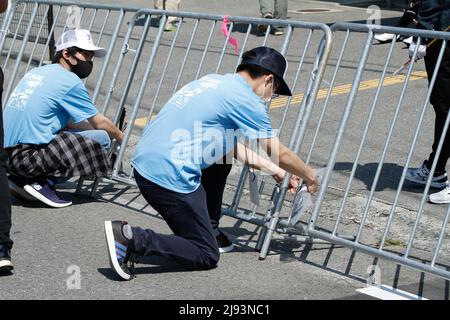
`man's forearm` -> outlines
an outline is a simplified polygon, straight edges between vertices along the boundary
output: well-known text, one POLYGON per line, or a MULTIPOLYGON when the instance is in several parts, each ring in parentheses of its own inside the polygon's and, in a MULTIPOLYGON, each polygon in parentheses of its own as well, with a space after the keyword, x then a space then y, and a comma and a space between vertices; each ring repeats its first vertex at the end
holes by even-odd
POLYGON ((70 120, 67 125, 67 129, 76 131, 80 131, 93 130, 94 128, 88 121, 84 121, 77 123, 75 123, 71 120, 70 120))
POLYGON ((304 180, 309 183, 317 179, 314 169, 308 166, 292 151, 286 147, 281 144, 280 145, 279 166, 286 171, 291 173, 300 177, 304 180))
POLYGON ((243 144, 238 143, 235 150, 235 155, 236 159, 247 164, 250 167, 254 169, 259 170, 265 173, 272 175, 280 173, 281 168, 272 162, 262 157, 252 150, 243 144))

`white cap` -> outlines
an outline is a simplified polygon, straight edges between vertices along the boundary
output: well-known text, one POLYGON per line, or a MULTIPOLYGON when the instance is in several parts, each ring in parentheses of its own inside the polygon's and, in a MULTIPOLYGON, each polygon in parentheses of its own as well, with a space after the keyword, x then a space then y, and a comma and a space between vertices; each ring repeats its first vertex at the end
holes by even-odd
POLYGON ((98 47, 94 45, 91 34, 90 34, 89 30, 79 29, 69 30, 63 33, 59 38, 56 43, 56 51, 60 51, 67 48, 72 47, 77 47, 83 50, 90 51, 94 52, 94 56, 100 58, 106 56, 106 49, 98 47))

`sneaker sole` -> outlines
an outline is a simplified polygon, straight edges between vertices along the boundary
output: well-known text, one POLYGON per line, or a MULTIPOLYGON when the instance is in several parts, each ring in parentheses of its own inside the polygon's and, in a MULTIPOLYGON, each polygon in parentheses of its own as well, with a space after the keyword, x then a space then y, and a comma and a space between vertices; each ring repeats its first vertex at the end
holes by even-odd
POLYGON ((11 193, 16 197, 17 197, 30 201, 38 201, 38 200, 30 195, 22 188, 17 185, 13 182, 9 180, 9 185, 11 193))
POLYGON ((119 263, 116 258, 115 242, 114 237, 112 225, 112 221, 105 221, 104 225, 107 244, 108 250, 108 255, 111 268, 123 279, 126 280, 131 280, 131 275, 128 274, 123 271, 119 264, 119 263))
POLYGON ((13 270, 14 268, 12 262, 8 260, 4 260, 0 261, 0 272, 4 272, 3 271, 9 272, 13 270))
POLYGON ((450 202, 450 200, 447 201, 443 200, 433 200, 429 197, 431 196, 428 196, 428 200, 430 203, 437 204, 449 204, 450 202))
MULTIPOLYGON (((442 189, 446 187, 447 186, 447 182, 443 183, 440 183, 432 182, 430 186, 431 188, 442 189)), ((422 185, 426 185, 426 180, 425 182, 421 181, 418 181, 411 178, 407 176, 405 178, 407 181, 422 185)))
POLYGON ((38 200, 42 202, 51 207, 58 208, 68 207, 68 206, 72 205, 72 204, 71 200, 69 203, 62 204, 56 203, 48 199, 41 194, 32 187, 29 185, 25 185, 23 189, 29 194, 38 200))
POLYGON ((219 248, 219 252, 222 253, 226 253, 230 252, 234 250, 234 246, 233 244, 227 247, 225 247, 219 248))

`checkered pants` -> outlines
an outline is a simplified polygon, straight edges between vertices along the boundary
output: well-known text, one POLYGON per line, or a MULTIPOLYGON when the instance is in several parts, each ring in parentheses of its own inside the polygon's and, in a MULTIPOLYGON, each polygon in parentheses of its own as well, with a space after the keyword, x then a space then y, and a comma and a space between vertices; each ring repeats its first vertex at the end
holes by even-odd
POLYGON ((46 145, 36 145, 24 144, 5 149, 8 155, 7 170, 9 174, 24 177, 33 178, 42 176, 51 177, 67 177, 78 176, 97 177, 110 175, 111 165, 108 157, 101 145, 99 143, 88 138, 77 134, 65 132, 60 132, 53 141, 46 145))

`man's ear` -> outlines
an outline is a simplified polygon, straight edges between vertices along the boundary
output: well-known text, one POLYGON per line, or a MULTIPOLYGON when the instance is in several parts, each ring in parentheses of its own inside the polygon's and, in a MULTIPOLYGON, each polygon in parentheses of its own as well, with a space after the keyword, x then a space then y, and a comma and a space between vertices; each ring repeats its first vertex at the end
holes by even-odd
POLYGON ((77 52, 73 52, 72 54, 70 54, 68 49, 63 49, 62 55, 64 58, 68 60, 69 59, 73 58, 73 55, 77 52))
POLYGON ((62 53, 62 57, 67 60, 71 57, 70 56, 67 49, 63 49, 62 53))
POLYGON ((265 82, 271 84, 274 78, 275 77, 271 74, 267 75, 267 76, 265 80, 265 82))
POLYGON ((76 61, 72 61, 75 60, 73 56, 69 54, 68 50, 67 49, 63 49, 62 53, 62 57, 67 61, 68 61, 72 64, 76 64, 76 61))

